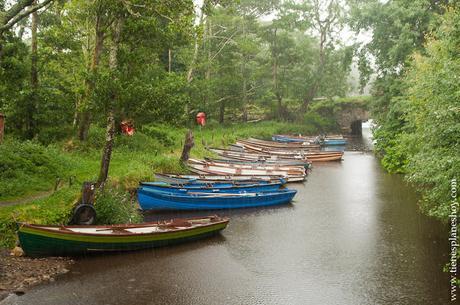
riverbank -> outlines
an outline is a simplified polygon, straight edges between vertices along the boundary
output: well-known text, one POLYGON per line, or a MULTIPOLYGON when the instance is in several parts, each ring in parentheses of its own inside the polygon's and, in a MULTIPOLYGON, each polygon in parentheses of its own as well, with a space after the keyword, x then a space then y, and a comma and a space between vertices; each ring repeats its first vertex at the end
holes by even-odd
MULTIPOLYGON (((418 212, 416 193, 398 176, 385 173, 372 153, 352 152, 346 151, 343 162, 315 164, 307 182, 288 185, 298 191, 292 204, 266 208, 218 211, 219 215, 231 217, 231 222, 227 229, 217 236, 196 242, 150 250, 110 255, 101 255, 78 258, 68 273, 54 282, 29 289, 23 296, 16 297, 6 304, 62 305, 97 304, 125 305, 135 300, 136 305, 237 304, 288 304, 292 305, 321 304, 353 305, 358 304, 418 304, 443 305, 449 303, 449 275, 441 270, 448 258, 446 236, 441 223, 418 212)), ((161 217, 190 217, 204 215, 210 211, 190 212, 151 213, 145 216, 147 221, 154 221, 161 217)))
POLYGON ((57 277, 68 272, 70 267, 74 262, 72 259, 57 257, 34 259, 15 255, 20 254, 13 250, 12 253, 4 249, 0 251, 0 301, 12 294, 18 295, 22 295, 29 289, 41 283, 50 282, 54 282, 57 277))
MULTIPOLYGON (((0 202, 6 203, 0 209, 0 248, 3 252, 0 261, 7 275, 0 277, 0 290, 4 296, 15 291, 21 291, 40 282, 47 281, 60 274, 64 273, 70 261, 57 259, 31 259, 19 257, 11 257, 6 249, 11 249, 16 243, 16 222, 21 221, 42 224, 64 224, 68 222, 72 208, 79 195, 82 181, 95 180, 98 170, 101 150, 104 137, 104 129, 92 128, 87 144, 70 139, 48 146, 32 142, 6 141, 0 149, 11 154, 4 153, 0 163, 9 165, 7 177, 0 186, 0 202), (18 148, 22 148, 18 154, 13 154, 18 148), (37 194, 46 194, 36 199, 37 194)), ((110 184, 116 188, 128 191, 137 187, 139 181, 153 180, 153 172, 169 172, 176 173, 185 171, 179 160, 186 128, 177 128, 169 126, 147 126, 136 132, 133 137, 117 136, 109 173, 110 184)), ((190 155, 199 158, 213 155, 204 147, 225 146, 233 142, 238 138, 254 137, 267 138, 277 133, 301 132, 307 134, 316 132, 316 127, 311 125, 298 125, 276 122, 258 122, 221 126, 208 126, 194 129, 195 145, 190 155)))

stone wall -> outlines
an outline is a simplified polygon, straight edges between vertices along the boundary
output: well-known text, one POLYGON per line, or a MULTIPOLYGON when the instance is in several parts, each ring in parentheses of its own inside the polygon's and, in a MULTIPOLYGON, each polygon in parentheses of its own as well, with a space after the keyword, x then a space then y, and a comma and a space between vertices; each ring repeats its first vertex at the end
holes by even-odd
POLYGON ((361 121, 361 122, 369 120, 369 111, 363 108, 359 107, 347 107, 342 109, 336 113, 336 119, 339 126, 340 126, 343 133, 352 133, 352 124, 357 121, 361 121))

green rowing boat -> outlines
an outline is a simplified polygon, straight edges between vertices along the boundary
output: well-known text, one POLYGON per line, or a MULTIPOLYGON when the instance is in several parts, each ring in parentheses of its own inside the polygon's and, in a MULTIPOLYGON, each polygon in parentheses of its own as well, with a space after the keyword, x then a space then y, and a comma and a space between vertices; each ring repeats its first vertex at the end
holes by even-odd
POLYGON ((148 223, 98 226, 51 226, 20 223, 18 233, 20 243, 26 255, 33 257, 50 256, 74 256, 89 253, 111 251, 126 251, 143 249, 164 246, 198 239, 213 235, 226 228, 229 219, 216 216, 209 216, 205 217, 181 219, 148 223))

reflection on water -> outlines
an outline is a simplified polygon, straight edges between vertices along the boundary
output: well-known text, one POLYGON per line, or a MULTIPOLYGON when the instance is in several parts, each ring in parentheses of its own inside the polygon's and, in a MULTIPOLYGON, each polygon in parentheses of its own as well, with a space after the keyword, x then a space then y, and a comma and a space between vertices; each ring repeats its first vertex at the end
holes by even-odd
MULTIPOLYGON (((299 191, 292 205, 274 208, 217 212, 218 214, 231 216, 230 226, 219 236, 198 242, 172 247, 132 253, 91 257, 79 260, 68 275, 53 284, 41 286, 19 298, 20 304, 262 304, 348 304, 352 305, 367 304, 448 304, 449 290, 448 277, 440 270, 448 258, 444 232, 440 224, 417 213, 415 193, 397 176, 384 174, 372 154, 357 152, 345 152, 344 162, 315 165, 307 183, 291 185, 299 191)), ((198 213, 163 213, 146 215, 146 219, 192 216, 198 213)))

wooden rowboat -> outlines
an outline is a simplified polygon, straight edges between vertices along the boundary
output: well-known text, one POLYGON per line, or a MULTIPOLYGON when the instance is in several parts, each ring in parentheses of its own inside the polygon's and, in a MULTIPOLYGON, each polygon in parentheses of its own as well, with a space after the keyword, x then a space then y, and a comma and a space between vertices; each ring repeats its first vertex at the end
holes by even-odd
POLYGON ((277 191, 267 192, 233 194, 227 193, 193 193, 181 194, 156 191, 141 187, 137 191, 139 204, 143 210, 205 210, 218 209, 241 208, 268 206, 289 203, 295 195, 297 190, 283 189, 277 191))
POLYGON ((250 174, 252 173, 239 174, 237 170, 234 174, 228 172, 228 170, 224 171, 204 169, 205 168, 198 169, 189 165, 189 170, 194 173, 200 175, 207 175, 216 176, 221 175, 224 177, 230 177, 230 179, 237 179, 241 177, 243 178, 256 179, 264 179, 268 180, 283 179, 286 183, 295 182, 301 182, 305 180, 306 176, 305 174, 301 175, 283 175, 285 176, 275 174, 271 175, 268 174, 264 175, 250 174))
POLYGON ((273 141, 275 141, 283 143, 302 143, 306 141, 307 141, 307 139, 299 137, 290 136, 284 135, 273 135, 272 138, 273 141))
POLYGON ((283 143, 300 143, 303 141, 311 141, 315 143, 320 144, 323 146, 342 145, 346 145, 348 140, 344 138, 343 135, 330 135, 314 137, 310 137, 290 135, 275 135, 271 138, 275 141, 283 143))
POLYGON ((263 175, 288 176, 305 176, 306 172, 305 168, 294 167, 290 168, 272 169, 267 169, 262 167, 254 168, 245 168, 240 166, 236 166, 231 164, 223 164, 223 165, 206 162, 195 162, 190 159, 187 164, 190 169, 196 170, 200 172, 207 173, 220 173, 226 175, 233 175, 252 176, 263 175))
POLYGON ((69 256, 108 251, 124 251, 144 249, 180 243, 206 237, 217 233, 227 227, 229 219, 216 216, 208 216, 199 218, 175 219, 169 221, 133 224, 95 226, 55 226, 20 224, 18 233, 20 244, 26 255, 34 257, 41 256, 69 256))
POLYGON ((195 164, 204 165, 208 167, 221 167, 239 169, 243 170, 247 169, 256 171, 254 170, 264 171, 270 175, 273 171, 283 171, 289 174, 307 174, 304 166, 283 165, 277 164, 265 164, 243 163, 232 163, 216 161, 206 160, 199 160, 190 158, 188 161, 189 164, 195 164))
POLYGON ((264 152, 257 152, 253 151, 239 152, 229 150, 210 148, 210 151, 217 153, 220 157, 226 158, 234 160, 247 161, 268 161, 272 162, 283 161, 297 161, 306 162, 310 161, 313 162, 328 161, 341 160, 343 155, 343 151, 326 151, 308 152, 304 154, 297 154, 284 155, 270 154, 268 151, 264 152))
POLYGON ((246 143, 252 145, 256 145, 264 147, 281 149, 290 150, 301 150, 299 149, 309 150, 320 149, 320 145, 318 144, 313 143, 309 142, 297 143, 283 143, 272 141, 268 141, 251 138, 250 139, 244 140, 241 139, 236 142, 237 144, 242 143, 246 143))
POLYGON ((283 157, 307 158, 307 160, 314 162, 318 161, 322 161, 325 159, 329 159, 326 161, 335 160, 341 160, 343 155, 343 151, 319 151, 315 152, 295 151, 287 151, 268 149, 248 144, 244 144, 244 147, 249 151, 270 155, 275 155, 283 157))
POLYGON ((239 164, 262 165, 273 165, 294 166, 301 166, 308 169, 311 165, 308 161, 298 160, 269 160, 271 159, 265 160, 241 160, 223 157, 219 159, 205 158, 205 160, 209 161, 226 163, 235 164, 239 164))
POLYGON ((327 138, 321 141, 322 145, 329 146, 341 145, 345 145, 347 144, 347 140, 345 139, 329 139, 327 138))
POLYGON ((284 176, 240 176, 217 174, 218 175, 206 174, 194 174, 196 175, 184 174, 179 175, 177 174, 161 174, 155 173, 155 181, 161 181, 171 183, 179 183, 183 184, 190 183, 205 183, 224 182, 231 183, 239 185, 249 183, 272 182, 280 182, 285 183, 284 176))
POLYGON ((251 192, 274 191, 279 190, 284 183, 280 182, 274 182, 266 183, 268 182, 258 183, 235 184, 233 183, 194 183, 180 184, 160 182, 145 182, 139 183, 141 187, 154 189, 154 190, 177 193, 197 192, 220 193, 232 193, 251 192))

